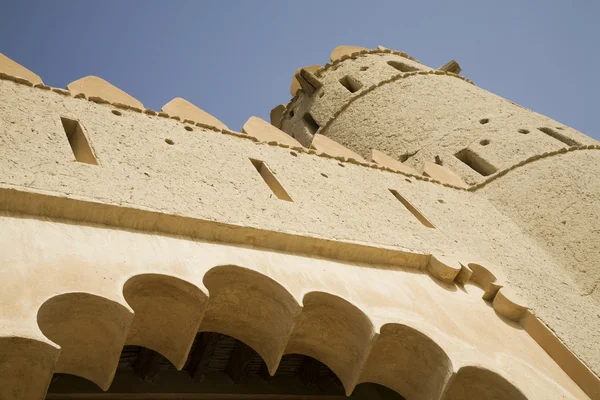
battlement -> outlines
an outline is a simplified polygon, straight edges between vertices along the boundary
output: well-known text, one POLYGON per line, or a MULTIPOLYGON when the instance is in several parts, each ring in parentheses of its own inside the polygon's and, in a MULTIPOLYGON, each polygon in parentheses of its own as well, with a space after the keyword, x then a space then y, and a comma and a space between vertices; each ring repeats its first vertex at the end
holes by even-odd
MULTIPOLYGON (((26 215, 60 224, 76 222, 89 232, 105 228, 164 236, 165 243, 180 237, 200 245, 217 243, 250 251, 262 249, 309 270, 309 262, 349 264, 358 271, 373 269, 430 275, 450 298, 458 285, 475 284, 500 318, 519 323, 588 394, 600 391, 600 380, 585 366, 600 366, 600 353, 592 345, 600 339, 595 321, 570 311, 597 305, 595 297, 581 298, 580 292, 591 288, 588 280, 572 270, 572 260, 549 239, 555 228, 570 229, 560 221, 561 213, 573 212, 580 237, 563 243, 589 262, 594 262, 595 222, 590 222, 600 190, 590 177, 600 173, 600 144, 575 131, 480 89, 455 73, 461 68, 454 62, 434 71, 405 54, 384 48, 370 49, 336 48, 328 65, 298 71, 292 84, 294 96, 287 106, 272 111, 273 125, 251 116, 239 133, 186 100, 177 97, 157 111, 145 108, 142 102, 98 77, 86 77, 70 83, 67 90, 45 86, 38 76, 14 63, 0 58, 0 210, 8 221, 26 215), (543 229, 530 220, 528 204, 555 201, 554 193, 542 189, 550 182, 571 193, 585 193, 592 201, 575 203, 555 214, 543 229), (573 324, 590 336, 591 345, 570 334, 573 324), (556 337, 535 315, 551 327, 565 345, 555 346, 556 337), (425 123, 422 111, 441 117, 425 123), (513 192, 530 197, 526 201, 509 196, 513 192), (466 101, 448 100, 450 94, 466 101), (526 134, 515 127, 528 127, 526 134)), ((110 383, 110 373, 96 371, 89 376, 103 387, 110 383)), ((348 390, 359 381, 356 370, 343 378, 348 390)), ((179 349, 176 356, 181 365, 186 349, 179 349)), ((546 372, 559 380, 560 374, 549 367, 546 372)), ((136 236, 132 243, 148 243, 136 236)), ((275 354, 269 368, 277 368, 275 354)), ((359 340, 367 348, 370 338, 359 340)))

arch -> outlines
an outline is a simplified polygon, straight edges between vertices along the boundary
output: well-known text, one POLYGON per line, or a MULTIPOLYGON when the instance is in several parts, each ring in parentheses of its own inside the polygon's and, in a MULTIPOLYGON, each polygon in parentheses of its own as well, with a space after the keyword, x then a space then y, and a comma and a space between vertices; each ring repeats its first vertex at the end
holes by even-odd
POLYGON ((0 388, 0 399, 7 400, 36 399, 43 399, 52 376, 52 370, 60 350, 57 345, 29 338, 19 337, 0 337, 0 388))
POLYGON ((233 265, 212 267, 205 275, 203 281, 209 292, 210 296, 204 317, 200 326, 200 331, 212 331, 232 336, 245 343, 259 353, 264 360, 271 375, 275 373, 293 327, 295 317, 300 311, 300 306, 286 289, 274 280, 256 271, 233 265))
MULTIPOLYGON (((487 301, 492 301, 503 284, 504 279, 500 279, 496 274, 492 273, 491 270, 480 262, 461 262, 461 269, 454 281, 464 285, 468 283, 475 285, 484 291, 482 298, 487 301)), ((490 263, 484 262, 487 266, 490 263)))
POLYGON ((183 368, 201 321, 207 301, 207 297, 200 288, 188 282, 171 276, 159 274, 144 274, 131 277, 125 284, 123 288, 123 294, 126 300, 135 312, 126 343, 145 347, 158 352, 164 356, 179 369, 183 368))
POLYGON ((322 292, 312 292, 304 295, 302 312, 298 317, 286 350, 286 354, 293 353, 304 354, 317 359, 327 365, 339 378, 343 384, 347 395, 351 394, 360 374, 372 341, 376 333, 369 318, 355 306, 340 297, 322 292))
POLYGON ((373 382, 387 387, 410 399, 423 400, 439 398, 453 372, 452 361, 440 346, 427 336, 414 328, 404 325, 392 323, 383 326, 380 331, 380 335, 372 349, 360 379, 361 382, 373 382))
POLYGON ((492 400, 528 400, 522 392, 506 379, 496 373, 481 367, 471 366, 467 366, 459 369, 457 373, 453 375, 449 382, 442 400, 461 400, 465 399, 492 400))
POLYGON ((62 347, 53 372, 73 374, 90 380, 104 390, 108 389, 112 381, 133 315, 130 309, 124 305, 106 298, 87 293, 78 292, 58 295, 44 302, 38 311, 37 318, 39 327, 43 334, 62 347))

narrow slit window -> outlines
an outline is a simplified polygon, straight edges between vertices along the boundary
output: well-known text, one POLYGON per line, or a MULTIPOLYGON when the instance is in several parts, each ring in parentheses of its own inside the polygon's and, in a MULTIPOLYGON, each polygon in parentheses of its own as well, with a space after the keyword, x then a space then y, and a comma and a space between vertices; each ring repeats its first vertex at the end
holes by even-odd
POLYGON ((388 63, 387 64, 399 71, 402 72, 408 72, 417 71, 417 68, 415 68, 404 63, 397 61, 388 61, 388 63))
POLYGON ((550 128, 544 127, 540 128, 537 129, 540 130, 540 131, 565 144, 569 146, 576 146, 580 145, 580 143, 550 128))
POLYGON ((97 165, 98 163, 82 126, 79 121, 63 117, 60 118, 66 135, 76 160, 76 161, 84 163, 97 165))
POLYGON ((429 228, 435 228, 435 226, 415 207, 407 200, 394 189, 388 189, 402 204, 415 218, 425 226, 429 228))
POLYGON ((497 168, 485 160, 471 149, 466 148, 455 154, 455 157, 461 161, 472 169, 478 173, 483 176, 488 176, 496 172, 497 168))
POLYGON ((358 81, 352 77, 348 75, 347 75, 342 78, 339 81, 346 89, 352 93, 354 93, 361 89, 363 85, 358 81))
POLYGON ((319 124, 315 121, 311 114, 307 112, 307 113, 304 114, 303 119, 310 133, 314 135, 318 130, 320 128, 319 124))
POLYGON ((250 159, 253 165, 259 173, 267 185, 271 190, 277 197, 279 199, 287 201, 293 201, 289 195, 273 174, 266 164, 262 161, 254 159, 250 159))

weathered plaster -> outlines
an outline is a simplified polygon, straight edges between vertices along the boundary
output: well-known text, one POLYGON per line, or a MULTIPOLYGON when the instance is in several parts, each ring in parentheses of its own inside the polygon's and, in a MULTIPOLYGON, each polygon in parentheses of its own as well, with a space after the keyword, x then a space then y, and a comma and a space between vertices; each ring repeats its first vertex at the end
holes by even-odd
MULTIPOLYGON (((433 294, 408 296, 410 320, 435 321, 426 300, 420 307, 414 301, 428 298, 461 311, 461 316, 451 316, 452 324, 463 322, 466 305, 453 282, 468 283, 466 293, 491 313, 496 322, 473 318, 486 327, 470 330, 469 341, 501 322, 512 329, 493 339, 495 345, 519 331, 529 344, 536 340, 592 398, 598 397, 598 379, 561 345, 557 356, 551 332, 528 322, 524 331, 509 320, 531 321, 531 307, 573 351, 594 368, 599 357, 589 345, 598 342, 598 320, 588 316, 599 308, 593 295, 580 296, 580 288, 589 282, 568 270, 570 259, 539 239, 554 228, 536 229, 496 198, 494 190, 519 170, 535 169, 542 156, 515 157, 498 169, 498 173, 467 191, 424 178, 332 154, 274 143, 256 143, 254 138, 199 121, 187 120, 121 103, 111 106, 101 97, 86 99, 70 97, 69 92, 40 85, 34 88, 8 81, 0 81, 0 122, 0 205, 4 211, 79 221, 85 225, 57 223, 68 237, 48 233, 53 240, 41 240, 38 234, 53 223, 11 215, 2 220, 3 231, 16 233, 2 238, 10 285, 0 301, 20 301, 3 308, 3 350, 8 364, 0 365, 1 376, 21 376, 40 385, 15 388, 15 399, 45 390, 52 370, 80 374, 106 388, 112 379, 113 365, 123 342, 155 348, 180 367, 197 329, 221 329, 255 347, 273 372, 285 347, 314 356, 332 367, 349 391, 362 377, 416 395, 424 384, 392 382, 389 372, 378 370, 383 360, 369 363, 368 354, 391 355, 387 349, 403 352, 393 335, 432 338, 450 358, 453 374, 441 367, 431 391, 447 387, 446 398, 459 398, 466 380, 487 391, 499 390, 529 398, 562 398, 565 389, 576 398, 586 398, 538 345, 519 347, 514 360, 487 366, 478 343, 472 353, 460 349, 459 363, 438 337, 394 318, 404 313, 392 307, 381 315, 365 306, 363 296, 350 296, 365 284, 379 286, 389 281, 388 274, 403 274, 401 281, 410 286, 412 276, 426 277, 433 294), (245 304, 258 297, 266 312, 237 321, 238 311, 210 289, 228 287, 226 268, 192 278, 178 275, 175 256, 163 272, 172 278, 157 277, 153 262, 112 286, 110 275, 127 273, 136 244, 123 253, 105 234, 149 238, 156 245, 155 235, 129 232, 125 229, 184 235, 186 246, 198 246, 188 238, 262 247, 290 253, 313 264, 318 255, 347 261, 332 287, 299 294, 268 273, 286 289, 268 284, 239 303, 245 304), (62 125, 61 116, 81 122, 99 165, 76 162, 62 125), (68 338, 59 324, 91 332, 99 326, 111 333, 96 344, 77 339, 74 347, 63 351, 56 364, 56 344, 68 338), (89 245, 107 243, 103 251, 114 254, 115 262, 103 264, 83 247, 73 263, 54 240, 75 245, 89 239, 89 245), (257 159, 264 163, 294 201, 281 201, 270 191, 253 164, 257 159), (66 279, 59 285, 40 280, 44 274, 27 274, 31 267, 15 268, 30 261, 36 265, 52 265, 52 257, 62 260, 63 265, 48 269, 66 279), (278 319, 268 326, 279 331, 248 330, 264 313, 278 319), (312 333, 319 326, 342 349, 318 348, 322 340, 312 333), (35 346, 39 361, 14 357, 35 346), (195 315, 185 324, 163 316, 167 305, 174 318, 195 315), (352 281, 362 268, 358 263, 369 263, 371 274, 352 281), (420 211, 434 227, 424 226, 410 209, 420 211), (75 304, 82 311, 71 319, 65 311, 75 304), (284 312, 268 298, 286 298, 284 312), (151 295, 158 286, 162 305, 155 305, 151 295), (436 293, 441 286, 455 298, 451 301, 436 293), (36 253, 24 255, 30 241, 36 243, 36 253), (319 321, 331 321, 331 315, 344 317, 328 327, 319 321), (77 241, 70 227, 86 230, 77 241), (299 311, 309 319, 290 322, 299 311), (402 204, 389 190, 394 189, 410 207, 402 204), (92 367, 82 363, 94 357, 99 358, 92 367), (36 282, 22 295, 24 282, 36 282), (90 227, 92 223, 105 224, 113 228, 90 227), (103 232, 96 240, 90 228, 103 232), (371 364, 366 373, 355 368, 371 364), (532 391, 536 385, 549 393, 532 391), (39 308, 38 321, 30 320, 39 308)), ((332 104, 317 122, 331 121, 326 133, 371 94, 405 81, 424 85, 446 85, 473 88, 469 83, 432 70, 399 75, 385 60, 411 62, 404 56, 383 52, 345 56, 315 73, 321 79, 338 83, 350 67, 382 72, 389 82, 358 96, 337 100, 316 94, 332 104)), ((567 158, 598 152, 592 140, 563 126, 560 133, 590 146, 571 149, 567 158)), ((376 310, 385 310, 389 303, 372 291, 364 295, 376 310)), ((576 171, 590 179, 598 173, 581 168, 576 171)), ((593 213, 593 206, 577 206, 581 214, 593 213)), ((597 254, 582 251, 592 264, 597 254)), ((227 260, 214 265, 247 265, 227 260)), ((426 368, 428 357, 413 360, 426 368)), ((155 254, 140 245, 143 254, 153 258, 155 254)), ((401 365, 392 369, 399 374, 408 374, 401 365)), ((572 174, 560 179, 568 188, 572 174)), ((251 273, 244 275, 250 281, 261 280, 251 273)), ((544 173, 532 179, 551 180, 544 173)), ((290 104, 303 100, 301 91, 290 104)), ((256 250, 260 254, 292 255, 256 250)), ((168 248, 165 254, 174 255, 179 250, 168 248)), ((568 245, 580 252, 579 242, 568 245)), ((545 139, 557 140, 540 131, 545 139)), ((590 184, 592 197, 598 191, 590 184)), ((300 135, 299 141, 313 138, 300 135)))

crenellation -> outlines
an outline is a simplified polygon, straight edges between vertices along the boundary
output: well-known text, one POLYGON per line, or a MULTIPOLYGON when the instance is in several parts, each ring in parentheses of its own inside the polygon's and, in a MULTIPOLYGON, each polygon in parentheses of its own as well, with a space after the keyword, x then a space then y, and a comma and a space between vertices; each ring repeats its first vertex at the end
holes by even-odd
POLYGON ((4 55, 5 54, 0 53, 0 76, 8 78, 12 80, 18 81, 23 84, 30 86, 37 84, 43 84, 42 80, 38 75, 4 55))
POLYGON ((132 96, 101 78, 94 76, 88 76, 72 82, 67 85, 67 89, 77 97, 78 94, 84 94, 90 101, 109 103, 116 102, 129 105, 139 109, 144 109, 143 104, 132 96))
MULTIPOLYGON (((99 104, 109 104, 117 108, 127 110, 143 113, 148 115, 161 117, 163 118, 172 119, 170 115, 164 112, 159 112, 149 109, 143 110, 119 103, 104 103, 101 99, 99 104)), ((435 183, 441 183, 416 174, 408 173, 401 170, 380 166, 374 163, 359 163, 360 166, 384 170, 390 172, 399 174, 425 181, 429 181, 435 183)), ((225 129, 220 129, 213 125, 197 122, 196 126, 216 132, 218 132, 259 142, 257 138, 225 129)), ((93 101, 86 97, 84 93, 80 93, 74 96, 68 91, 62 89, 52 88, 52 91, 63 95, 70 96, 76 99, 83 99, 93 101)), ((295 146, 291 149, 320 157, 326 157, 330 156, 318 152, 313 149, 307 149, 295 146)), ((347 161, 347 158, 339 156, 334 158, 340 161, 347 161)), ((456 189, 465 190, 461 187, 449 185, 448 187, 452 187, 456 189)), ((256 144, 276 145, 266 142, 256 144)), ((283 144, 274 142, 279 146, 283 144)))

